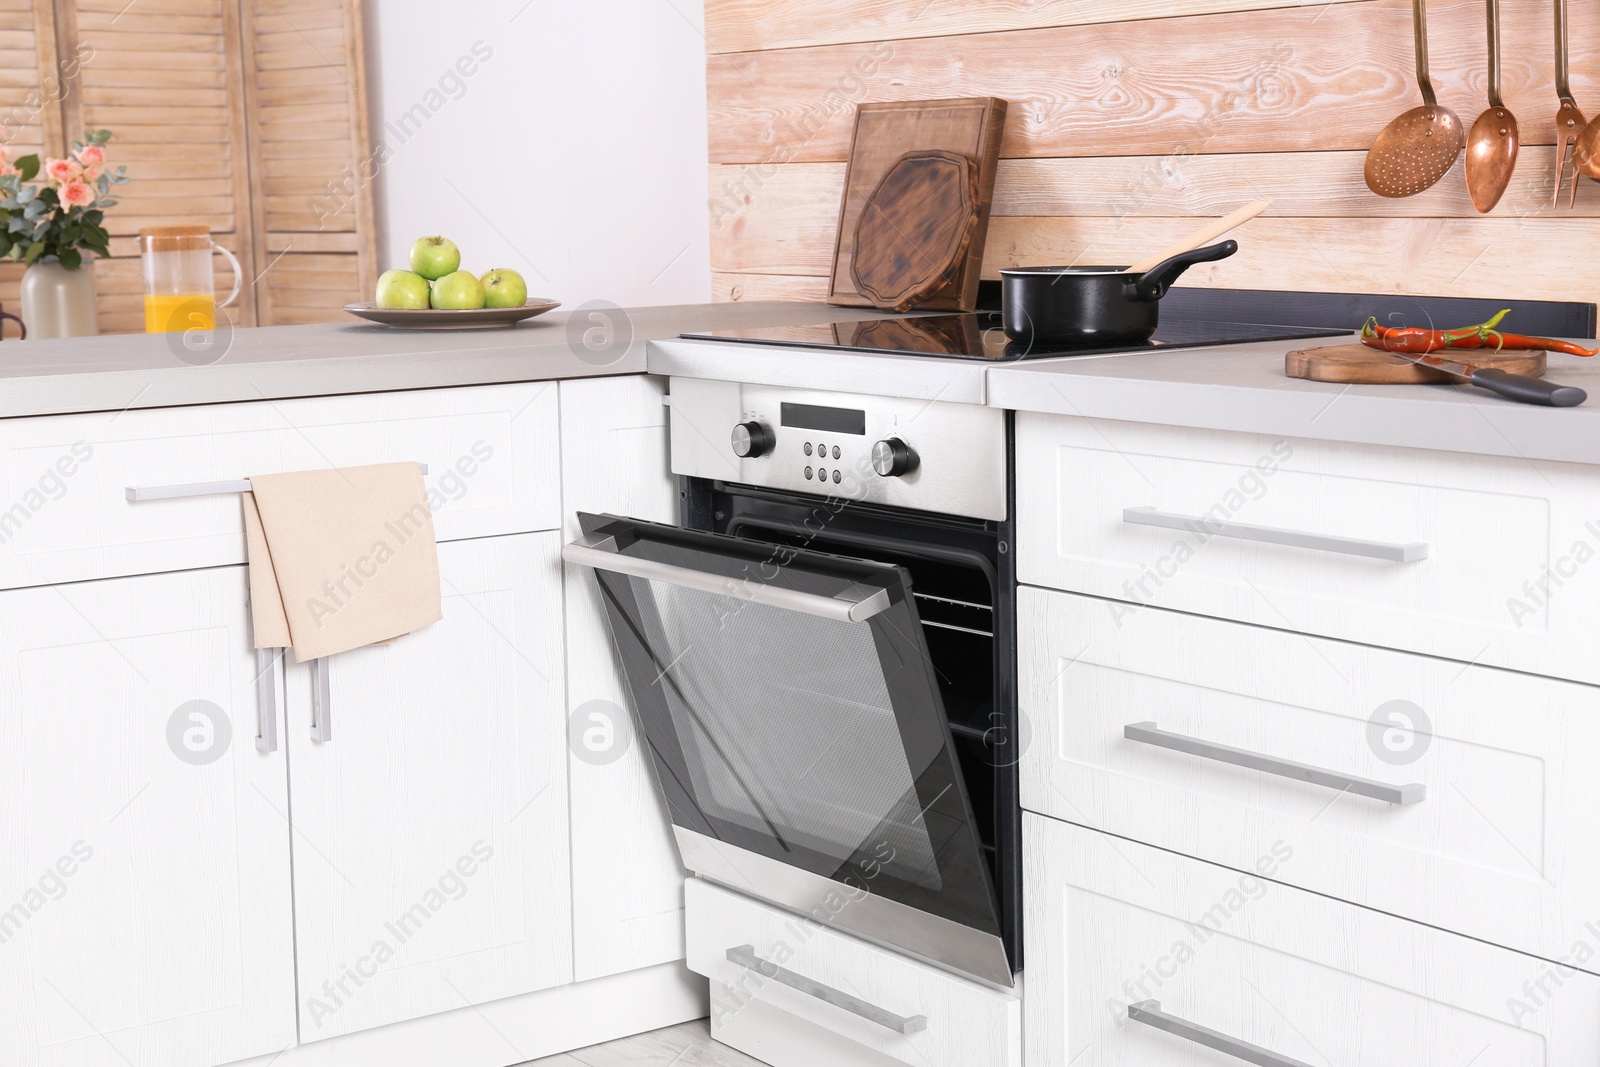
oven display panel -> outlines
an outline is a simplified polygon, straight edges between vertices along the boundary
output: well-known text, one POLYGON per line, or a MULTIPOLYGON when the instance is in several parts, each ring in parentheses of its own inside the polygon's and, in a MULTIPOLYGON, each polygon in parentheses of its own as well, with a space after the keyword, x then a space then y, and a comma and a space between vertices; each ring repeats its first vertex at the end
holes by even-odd
POLYGON ((848 409, 787 402, 782 402, 780 414, 781 424, 785 427, 846 434, 866 435, 866 414, 864 410, 848 409))

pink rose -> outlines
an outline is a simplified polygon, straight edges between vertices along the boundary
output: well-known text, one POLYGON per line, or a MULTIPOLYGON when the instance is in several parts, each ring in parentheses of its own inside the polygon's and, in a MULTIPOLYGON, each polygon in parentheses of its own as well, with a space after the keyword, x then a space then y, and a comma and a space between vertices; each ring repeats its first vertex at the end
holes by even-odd
POLYGON ((73 159, 48 159, 45 166, 46 175, 53 182, 64 184, 78 179, 82 173, 82 167, 73 159))
POLYGON ((105 164, 105 153, 102 146, 95 144, 88 144, 75 153, 78 161, 86 167, 105 164))
POLYGON ((91 183, 96 182, 102 175, 104 168, 96 163, 92 165, 86 165, 83 169, 82 177, 84 181, 91 183))
POLYGON ((0 177, 20 176, 21 172, 16 166, 7 160, 0 160, 0 177))
POLYGON ((93 203, 96 197, 95 191, 92 186, 81 180, 72 180, 63 185, 59 194, 61 203, 68 208, 87 207, 93 203))

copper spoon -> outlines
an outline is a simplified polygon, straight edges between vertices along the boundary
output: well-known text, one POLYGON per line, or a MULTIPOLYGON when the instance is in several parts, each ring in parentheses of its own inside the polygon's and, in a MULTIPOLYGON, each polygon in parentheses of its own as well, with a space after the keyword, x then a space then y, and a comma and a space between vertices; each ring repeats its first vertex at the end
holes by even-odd
MULTIPOLYGON (((1576 140, 1588 122, 1577 105, 1569 87, 1569 54, 1567 0, 1555 0, 1556 52, 1556 86, 1560 102, 1555 121, 1557 135, 1556 176, 1552 207, 1558 206, 1560 193, 1564 184, 1568 149, 1572 148, 1576 152, 1576 140)), ((1577 184, 1577 163, 1574 157, 1574 176, 1569 208, 1575 204, 1577 184)))
POLYGON ((1425 104, 1404 112, 1381 131, 1370 148, 1365 165, 1365 179, 1369 188, 1378 195, 1393 198, 1416 195, 1438 182, 1454 164, 1463 147, 1464 133, 1461 121, 1453 111, 1438 104, 1428 71, 1428 48, 1425 0, 1413 0, 1414 41, 1418 84, 1425 104))
POLYGON ((1520 138, 1517 120, 1505 106, 1501 95, 1500 70, 1499 0, 1486 0, 1488 35, 1488 107, 1475 122, 1468 137, 1465 168, 1468 190, 1475 208, 1481 213, 1487 213, 1495 207, 1508 187, 1518 157, 1520 138))

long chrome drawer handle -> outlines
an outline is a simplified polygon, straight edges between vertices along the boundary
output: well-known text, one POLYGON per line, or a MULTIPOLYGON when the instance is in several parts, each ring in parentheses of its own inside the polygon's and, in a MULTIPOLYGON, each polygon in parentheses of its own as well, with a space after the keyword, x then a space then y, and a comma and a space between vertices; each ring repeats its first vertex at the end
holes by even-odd
POLYGON ((1260 1067, 1311 1067, 1303 1061, 1279 1054, 1163 1012, 1158 1001, 1149 1000, 1130 1004, 1127 1009, 1129 1019, 1223 1053, 1260 1067))
POLYGON ((310 734, 312 741, 319 743, 331 742, 331 697, 328 656, 312 660, 310 664, 310 672, 312 687, 312 708, 313 716, 310 734))
MULTIPOLYGON (((250 480, 246 478, 238 480, 161 486, 135 487, 125 487, 126 500, 131 502, 244 493, 253 491, 250 480)), ((418 463, 421 473, 427 475, 428 464, 418 463)))
POLYGON ((257 648, 256 652, 256 683, 258 710, 258 729, 256 744, 258 751, 268 753, 276 751, 278 747, 277 722, 276 677, 278 650, 271 648, 257 648))
POLYGON ((1402 806, 1422 802, 1426 796, 1426 785, 1416 783, 1399 786, 1331 771, 1292 761, 1161 730, 1156 723, 1148 721, 1124 725, 1124 737, 1130 740, 1225 763, 1365 796, 1402 806))
POLYGON ((746 581, 680 566, 626 556, 620 552, 614 538, 607 535, 590 535, 564 546, 562 556, 567 562, 651 581, 657 581, 844 622, 860 622, 888 610, 890 603, 887 589, 867 586, 856 587, 832 597, 784 588, 756 580, 746 581))
POLYGON ((757 956, 752 945, 744 945, 726 950, 727 960, 808 995, 845 1010, 903 1035, 926 1030, 927 1018, 923 1015, 908 1017, 900 1016, 851 995, 778 966, 757 956))
POLYGON ((1124 509, 1123 521, 1127 523, 1193 532, 1287 546, 1359 556, 1394 562, 1414 562, 1428 559, 1429 545, 1425 543, 1396 544, 1224 521, 1159 511, 1152 507, 1133 507, 1124 509))

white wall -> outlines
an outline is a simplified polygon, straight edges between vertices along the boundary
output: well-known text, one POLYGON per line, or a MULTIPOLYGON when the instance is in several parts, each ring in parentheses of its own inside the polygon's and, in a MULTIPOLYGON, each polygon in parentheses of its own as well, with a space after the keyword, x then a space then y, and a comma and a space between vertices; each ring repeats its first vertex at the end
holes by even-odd
POLYGON ((440 232, 460 244, 465 269, 515 268, 525 274, 531 295, 561 299, 569 308, 595 298, 626 306, 709 301, 710 279, 706 176, 707 146, 703 4, 694 0, 365 0, 370 113, 373 140, 388 149, 375 181, 380 269, 403 266, 413 238, 440 232))

